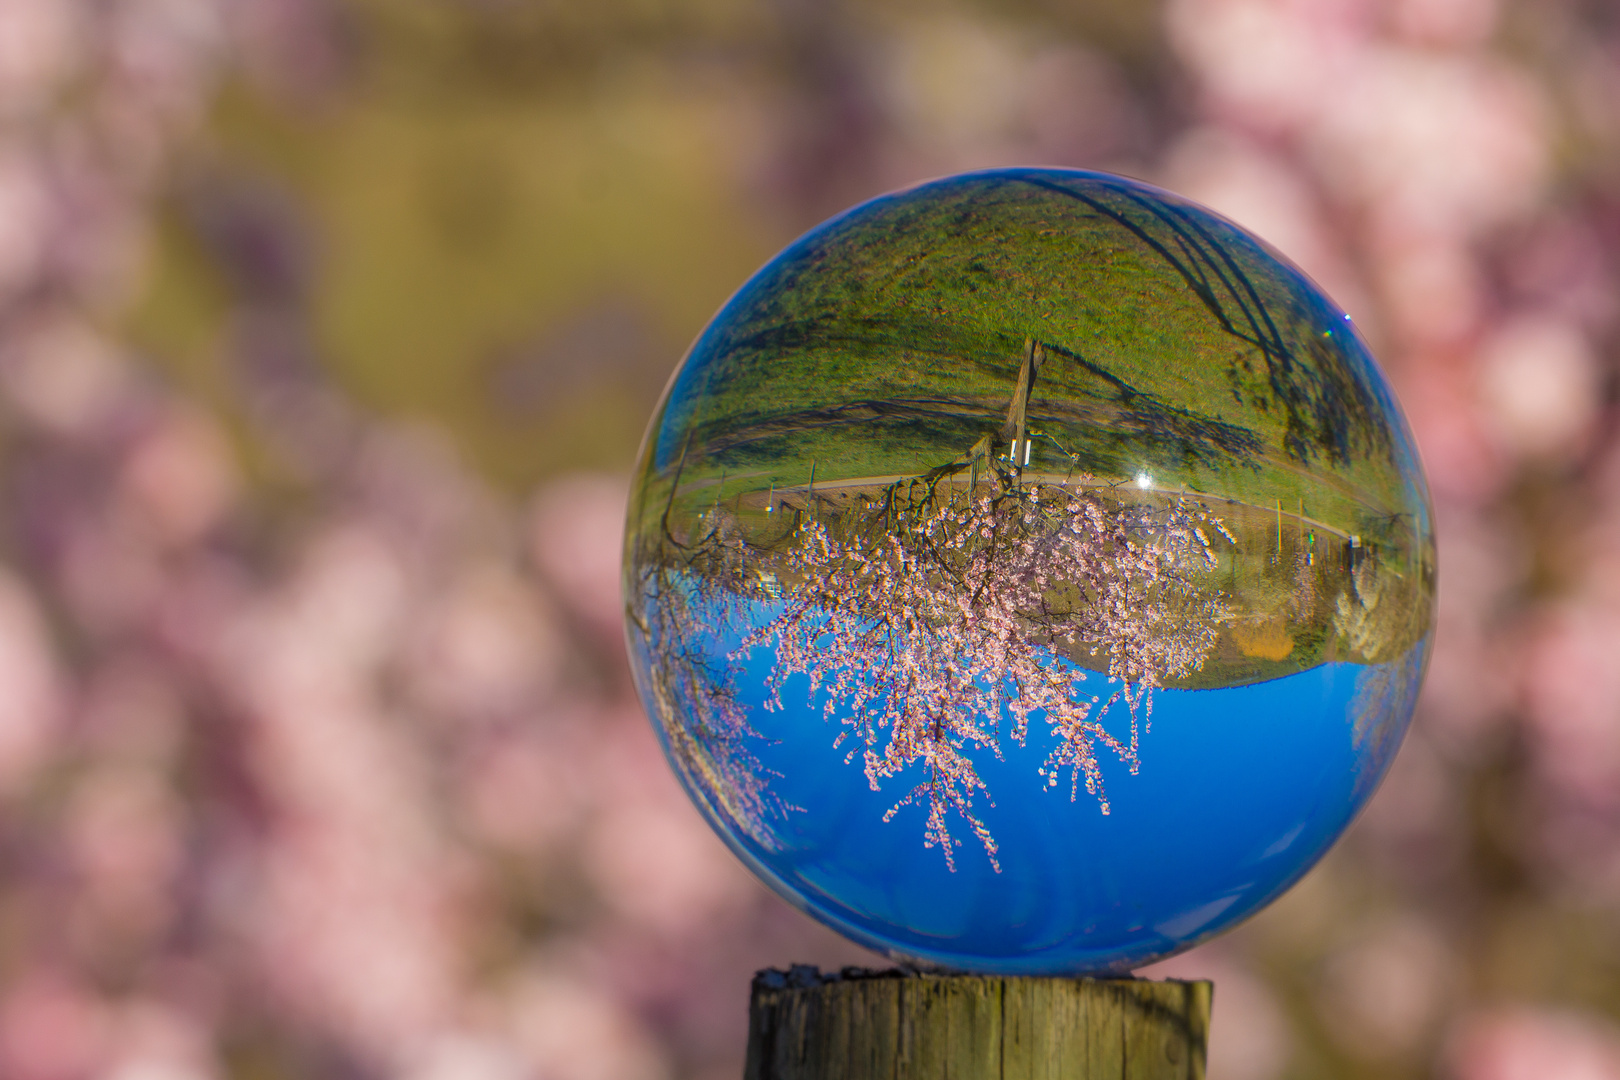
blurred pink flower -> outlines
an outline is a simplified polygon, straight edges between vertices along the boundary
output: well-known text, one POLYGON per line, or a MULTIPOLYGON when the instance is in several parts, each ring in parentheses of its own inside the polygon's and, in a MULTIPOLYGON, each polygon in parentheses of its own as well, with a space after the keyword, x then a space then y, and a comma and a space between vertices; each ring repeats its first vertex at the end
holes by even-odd
POLYGON ((0 352, 0 383, 27 420, 56 436, 86 439, 106 432, 121 401, 131 395, 130 374, 123 356, 114 344, 81 319, 61 310, 36 313, 12 331, 0 352))
POLYGON ((1418 354, 1406 360, 1398 379, 1403 408, 1412 426, 1434 497, 1444 508, 1448 503, 1466 509, 1476 508, 1497 496, 1507 482, 1512 464, 1492 438, 1477 402, 1471 373, 1456 356, 1418 354))
MULTIPOLYGON (((1511 617, 1513 603, 1531 571, 1523 539, 1508 521, 1453 502, 1442 502, 1436 509, 1440 575, 1435 643, 1421 698, 1422 728, 1450 755, 1465 759, 1482 747, 1515 708, 1521 662, 1513 642, 1500 640, 1498 626, 1511 617)), ((1378 812, 1377 801, 1369 807, 1369 814, 1378 812)))
POLYGON ((220 523, 239 492, 234 456, 216 422, 198 410, 176 408, 159 417, 128 452, 122 467, 122 491, 128 511, 155 542, 165 546, 189 544, 220 523))
POLYGON ((1552 609, 1540 620, 1526 649, 1525 692, 1529 742, 1534 766, 1558 799, 1571 799, 1610 812, 1620 812, 1620 705, 1620 667, 1614 660, 1620 653, 1620 610, 1593 602, 1572 601, 1552 609))
POLYGON ((568 971, 566 965, 551 963, 520 974, 505 996, 507 1026, 534 1073, 549 1080, 665 1080, 672 1074, 654 1040, 641 1024, 609 995, 568 971))
POLYGON ((1497 0, 1386 0, 1390 27, 1398 37, 1423 45, 1442 47, 1470 47, 1484 44, 1498 24, 1499 6, 1497 0))
POLYGON ((1353 74, 1368 33, 1367 5, 1359 0, 1172 0, 1165 16, 1172 44, 1197 75, 1210 112, 1221 120, 1268 132, 1291 130, 1315 120, 1333 97, 1342 94, 1353 74))
MULTIPOLYGON (((1369 862, 1383 871, 1394 871, 1401 882, 1432 885, 1457 872, 1467 855, 1468 821, 1459 804, 1461 793, 1450 763, 1436 748, 1432 723, 1426 713, 1423 726, 1409 733, 1403 747, 1373 799, 1357 823, 1350 842, 1363 846, 1369 862)), ((1459 741, 1455 734, 1453 740, 1443 744, 1447 750, 1455 750, 1459 741)), ((1468 732, 1469 738, 1477 738, 1477 732, 1468 732)), ((1464 751, 1472 744, 1463 741, 1464 751)))
POLYGON ((620 582, 627 485, 622 478, 597 475, 575 475, 551 482, 537 496, 532 516, 531 554, 546 583, 576 617, 584 621, 602 640, 616 644, 622 639, 624 618, 620 582))
POLYGON ((188 717, 175 674, 154 663, 150 657, 116 655, 80 676, 77 716, 74 731, 77 750, 99 764, 138 769, 161 775, 176 766, 185 747, 188 717))
POLYGON ((105 21, 109 72, 122 90, 135 93, 144 113, 156 123, 168 140, 188 133, 201 117, 213 65, 227 41, 226 5, 211 0, 120 0, 105 21))
POLYGON ((33 279, 45 257, 48 240, 47 230, 52 214, 51 197, 37 164, 27 156, 11 148, 0 146, 0 300, 10 300, 33 279))
POLYGON ((151 1000, 121 1002, 109 1021, 107 1063, 98 1072, 97 1080, 212 1080, 223 1076, 210 1032, 203 1026, 200 1018, 164 1002, 151 1000))
POLYGON ((1328 957, 1319 972, 1318 1011, 1328 1031, 1344 1051, 1362 1060, 1387 1061, 1414 1058, 1437 1026, 1458 975, 1452 952, 1434 925, 1415 915, 1407 913, 1359 928, 1328 957))
POLYGON ((68 693, 47 626, 30 592, 11 574, 0 568, 0 795, 15 795, 47 760, 59 735, 68 693))
POLYGON ((0 1072, 10 1080, 87 1080, 105 1054, 109 1022, 106 1005, 79 982, 61 971, 41 967, 27 968, 12 975, 0 999, 0 1072))
POLYGON ((448 1013, 456 982, 452 920, 457 874, 451 853, 431 814, 427 765, 398 719, 382 707, 377 679, 401 634, 400 616, 409 605, 409 580, 385 537, 352 525, 318 537, 284 591, 247 615, 226 642, 224 678, 240 687, 252 732, 252 764, 273 816, 262 862, 264 885, 249 924, 265 971, 287 1005, 313 1023, 331 1027, 375 1062, 386 1063, 448 1013))
POLYGON ((589 880, 619 916, 675 938, 723 920, 727 913, 740 910, 755 898, 756 883, 679 793, 675 798, 618 803, 608 806, 585 836, 584 868, 589 880))
POLYGON ((1387 231, 1471 236, 1527 211, 1541 194, 1549 166, 1550 112, 1539 87, 1521 70, 1482 55, 1455 55, 1382 46, 1365 50, 1313 119, 1304 137, 1323 180, 1387 231))
POLYGON ((530 583, 510 567, 492 560, 466 565, 442 593, 429 600, 415 621, 419 627, 405 645, 403 674, 417 703, 447 718, 482 720, 511 715, 550 691, 560 676, 566 650, 557 627, 540 603, 530 583))
POLYGON ((594 769, 609 764, 594 761, 596 732, 577 730, 578 723, 570 719, 566 733, 557 734, 558 719, 555 715, 544 718, 524 716, 512 727, 490 735, 470 748, 460 765, 457 783, 468 828, 478 840, 522 857, 538 860, 577 834, 596 791, 594 769))
POLYGON ((704 926, 718 926, 759 897, 759 886, 703 820, 678 784, 647 721, 638 711, 625 711, 600 727, 595 771, 596 813, 584 833, 582 859, 585 876, 619 917, 672 938, 694 934, 704 926))
POLYGON ((35 112, 48 104, 81 60, 84 30, 78 0, 10 0, 0 5, 0 118, 11 119, 35 112))
POLYGON ((162 777, 146 769, 107 766, 83 774, 76 783, 63 826, 64 840, 77 875, 74 908, 121 937, 130 934, 144 939, 162 931, 175 913, 171 890, 183 861, 182 812, 176 794, 162 777))
POLYGON ((1380 282, 1383 301, 1398 339, 1415 350, 1434 351, 1443 362, 1428 365, 1442 370, 1447 347, 1467 342, 1487 313, 1484 275, 1472 253, 1454 237, 1395 229, 1376 237, 1370 254, 1380 282))
POLYGON ((439 1036, 423 1047, 407 1061, 399 1075, 402 1080, 529 1080, 534 1074, 524 1056, 516 1046, 508 1040, 476 1033, 453 1033, 439 1036))
POLYGON ((1466 1018, 1452 1037, 1445 1056, 1446 1074, 1451 1080, 1620 1080, 1620 1036, 1610 1023, 1588 1014, 1529 1007, 1514 1007, 1483 1011, 1466 1018))
POLYGON ((1564 459, 1586 448, 1600 409, 1601 373, 1591 347, 1579 327, 1557 317, 1526 315, 1501 325, 1480 347, 1479 368, 1480 394, 1494 437, 1516 456, 1538 462, 1564 459))

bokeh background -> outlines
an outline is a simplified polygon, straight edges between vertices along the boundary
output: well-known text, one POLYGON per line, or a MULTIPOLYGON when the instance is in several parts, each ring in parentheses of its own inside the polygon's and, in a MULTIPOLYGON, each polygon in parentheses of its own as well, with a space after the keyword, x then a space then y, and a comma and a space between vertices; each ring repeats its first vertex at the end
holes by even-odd
POLYGON ((8 1080, 703 1080, 740 1075, 748 978, 761 965, 876 963, 770 897, 712 839, 670 779, 629 686, 620 642, 617 558, 625 480, 645 418, 682 348, 749 272, 807 226, 861 198, 951 170, 1025 162, 1111 168, 1180 189, 1251 226, 1296 259, 1357 317, 1407 405, 1437 498, 1442 574, 1439 639, 1416 725, 1387 783, 1344 843, 1287 898, 1235 933, 1151 972, 1216 978, 1215 1080, 1435 1076, 1459 1080, 1620 1079, 1620 265, 1620 7, 1611 0, 224 0, 0 0, 0 1076, 8 1080))

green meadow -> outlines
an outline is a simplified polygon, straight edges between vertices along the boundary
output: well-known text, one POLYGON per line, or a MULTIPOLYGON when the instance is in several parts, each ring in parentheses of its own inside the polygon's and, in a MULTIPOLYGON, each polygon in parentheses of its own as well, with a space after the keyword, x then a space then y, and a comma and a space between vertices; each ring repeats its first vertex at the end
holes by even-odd
POLYGON ((661 415, 655 465, 661 474, 685 447, 684 484, 755 472, 784 487, 807 482, 812 461, 824 478, 915 472, 961 455, 1005 415, 1028 338, 1043 344, 1047 354, 1028 404, 1040 468, 1060 463, 1102 477, 1158 471, 1166 482, 1259 504, 1311 502, 1313 515, 1354 531, 1357 512, 1399 514, 1408 500, 1396 463, 1407 448, 1365 353, 1339 312, 1267 250, 1219 218, 1124 182, 1029 170, 937 184, 924 197, 904 193, 870 202, 806 237, 747 284, 696 343, 661 415))
POLYGON ((694 344, 655 419, 632 501, 632 537, 651 543, 660 527, 694 537, 721 507, 764 537, 788 514, 832 512, 838 493, 870 492, 897 480, 949 470, 962 481, 996 471, 1004 483, 1067 483, 1142 499, 1187 500, 1230 522, 1232 536, 1206 586, 1228 597, 1233 617, 1199 686, 1257 681, 1332 659, 1383 660, 1409 646, 1427 627, 1433 549, 1408 437, 1376 370, 1340 311, 1277 256, 1223 220, 1157 191, 1114 178, 1044 170, 1011 170, 959 178, 871 201, 804 237, 747 283, 694 344), (1015 393, 1026 376, 1028 460, 1008 460, 1015 393), (1406 596, 1405 616, 1391 599, 1373 619, 1371 596, 1406 596), (1022 369, 1032 349, 1040 360, 1030 377, 1022 369))

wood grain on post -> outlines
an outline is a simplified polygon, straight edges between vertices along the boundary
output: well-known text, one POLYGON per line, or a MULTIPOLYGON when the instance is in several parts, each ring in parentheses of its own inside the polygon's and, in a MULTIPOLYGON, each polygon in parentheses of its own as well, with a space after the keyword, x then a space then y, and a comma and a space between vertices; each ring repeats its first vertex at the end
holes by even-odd
POLYGON ((833 975, 798 965, 787 972, 762 971, 753 982, 746 1080, 1109 1080, 1201 1080, 1205 1076, 1206 1046, 1213 986, 1208 982, 916 974, 848 969, 833 975))

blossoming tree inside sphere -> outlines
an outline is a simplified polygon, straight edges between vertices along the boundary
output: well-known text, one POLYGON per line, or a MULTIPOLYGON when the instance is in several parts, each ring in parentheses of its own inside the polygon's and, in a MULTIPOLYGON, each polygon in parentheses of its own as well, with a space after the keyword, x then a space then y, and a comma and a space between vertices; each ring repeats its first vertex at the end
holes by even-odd
POLYGON ((1194 945, 1253 913, 1308 871, 1351 821, 1386 771, 1408 724, 1431 641, 1435 562, 1428 491, 1405 419, 1348 317, 1287 260, 1233 223, 1179 197, 1114 175, 1051 169, 1008 169, 956 176, 867 202, 807 233, 756 274, 702 332, 673 378, 647 432, 629 507, 624 584, 629 642, 639 688, 672 764, 707 819, 743 861, 789 901, 859 942, 902 959, 1005 975, 1121 972, 1194 945))

